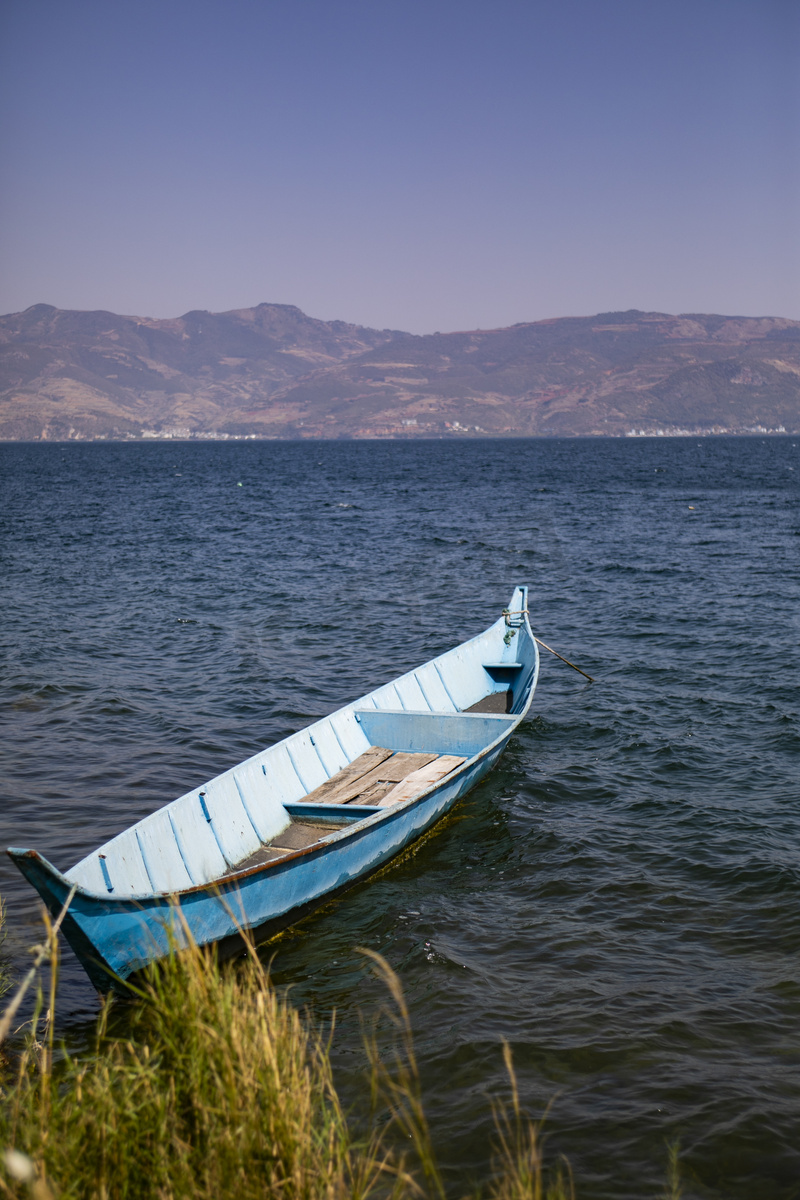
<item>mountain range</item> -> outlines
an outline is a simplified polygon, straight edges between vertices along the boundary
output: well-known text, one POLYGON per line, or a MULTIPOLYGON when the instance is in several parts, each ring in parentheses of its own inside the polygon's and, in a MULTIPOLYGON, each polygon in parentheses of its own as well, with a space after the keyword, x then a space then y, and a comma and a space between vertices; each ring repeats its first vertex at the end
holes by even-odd
POLYGON ((524 323, 500 329, 418 335, 313 319, 292 306, 266 303, 222 313, 194 311, 172 320, 58 309, 45 303, 0 318, 0 440, 119 439, 157 437, 339 438, 622 435, 633 433, 800 431, 800 322, 782 318, 628 311, 524 323))

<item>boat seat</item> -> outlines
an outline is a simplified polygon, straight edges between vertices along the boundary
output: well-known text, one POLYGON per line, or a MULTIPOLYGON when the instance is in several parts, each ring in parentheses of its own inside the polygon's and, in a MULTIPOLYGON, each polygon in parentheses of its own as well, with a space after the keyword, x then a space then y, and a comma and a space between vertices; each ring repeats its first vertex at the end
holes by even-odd
MULTIPOLYGON (((502 735, 515 719, 512 715, 466 711, 437 713, 382 709, 369 709, 365 707, 355 711, 355 717, 373 744, 391 746, 397 751, 433 754, 453 754, 468 758, 478 754, 502 735)), ((475 703, 484 698, 478 696, 475 703)))

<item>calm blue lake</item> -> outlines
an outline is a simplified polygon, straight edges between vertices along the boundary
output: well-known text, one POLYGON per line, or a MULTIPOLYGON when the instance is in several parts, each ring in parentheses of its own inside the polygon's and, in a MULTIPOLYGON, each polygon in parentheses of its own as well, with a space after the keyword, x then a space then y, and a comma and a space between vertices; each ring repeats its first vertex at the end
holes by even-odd
MULTIPOLYGON (((274 978, 322 1021, 337 1011, 334 1057, 343 1097, 355 1105, 363 1094, 360 1013, 373 1014, 385 998, 357 947, 378 949, 399 972, 409 1001, 433 1133, 455 1196, 485 1176, 492 1151, 491 1093, 507 1094, 500 1043, 510 1041, 526 1109, 548 1116, 551 1149, 570 1158, 581 1200, 660 1195, 669 1140, 680 1139, 687 1197, 788 1200, 800 1187, 800 437, 379 443, 0 445, 1 845, 34 846, 62 868, 150 811, 251 753, 484 628, 498 616, 516 582, 530 583, 533 631, 597 678, 592 685, 545 653, 531 716, 498 768, 416 852, 275 943, 274 978)), ((7 910, 6 956, 20 969, 39 934, 37 899, 3 855, 0 888, 7 910)), ((97 998, 68 950, 64 954, 60 1020, 66 1037, 81 1041, 97 1012, 97 998)))

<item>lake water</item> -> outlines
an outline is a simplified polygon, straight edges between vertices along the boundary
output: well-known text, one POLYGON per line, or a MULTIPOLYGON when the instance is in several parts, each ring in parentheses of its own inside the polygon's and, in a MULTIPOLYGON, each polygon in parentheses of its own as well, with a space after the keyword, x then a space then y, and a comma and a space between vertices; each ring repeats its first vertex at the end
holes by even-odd
MULTIPOLYGON (((0 843, 35 846, 62 868, 151 810, 258 749, 484 628, 498 616, 516 582, 530 583, 533 631, 597 678, 592 685, 546 654, 531 714, 499 766, 412 855, 315 916, 275 945, 274 977, 322 1021, 337 1009, 334 1059, 343 1096, 353 1103, 363 1094, 359 1013, 374 1013, 384 996, 356 947, 379 949, 399 973, 408 997, 433 1132, 454 1196, 487 1174, 493 1130, 488 1094, 506 1093, 500 1041, 509 1039, 526 1109, 539 1116, 550 1102, 550 1148, 571 1161, 581 1199, 659 1196, 665 1175, 666 1141, 680 1140, 688 1197, 788 1198, 800 1193, 800 437, 385 443, 0 445, 0 551, 2 555, 0 843)), ((18 969, 39 933, 36 897, 3 855, 0 888, 8 909, 7 954, 18 969)), ((68 1039, 84 1038, 98 1007, 95 994, 67 949, 61 991, 61 1024, 68 1039)))

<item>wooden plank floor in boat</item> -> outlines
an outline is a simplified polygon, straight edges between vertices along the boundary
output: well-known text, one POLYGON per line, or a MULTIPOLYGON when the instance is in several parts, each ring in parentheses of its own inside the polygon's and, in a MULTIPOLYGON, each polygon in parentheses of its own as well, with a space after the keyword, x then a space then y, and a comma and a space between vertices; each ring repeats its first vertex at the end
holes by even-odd
MULTIPOLYGON (((370 747, 350 764, 303 798, 303 804, 331 804, 388 805, 407 800, 431 784, 437 782, 463 763, 464 757, 394 751, 380 747, 370 747)), ((293 818, 291 824, 281 833, 238 864, 223 877, 273 861, 291 852, 311 846, 326 835, 348 823, 317 823, 309 818, 293 818)))

